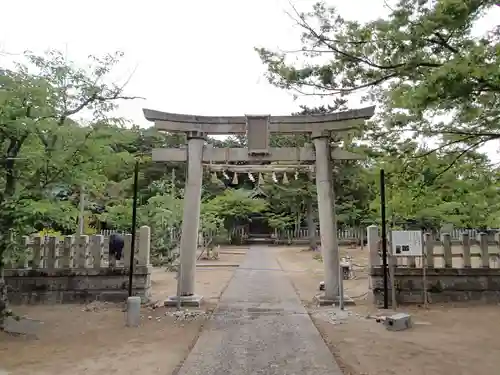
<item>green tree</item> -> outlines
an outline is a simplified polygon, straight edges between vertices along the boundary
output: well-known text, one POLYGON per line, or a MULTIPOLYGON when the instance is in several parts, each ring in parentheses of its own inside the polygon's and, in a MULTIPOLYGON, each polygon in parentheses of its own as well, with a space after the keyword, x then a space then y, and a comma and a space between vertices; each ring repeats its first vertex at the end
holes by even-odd
POLYGON ((386 153, 379 155, 373 165, 372 172, 368 176, 372 181, 368 183, 373 187, 374 198, 371 204, 371 216, 374 221, 378 221, 380 204, 379 200, 378 171, 382 167, 386 172, 386 180, 388 219, 394 225, 399 226, 412 225, 431 230, 438 229, 443 223, 453 223, 456 227, 480 229, 490 226, 500 214, 495 197, 498 187, 498 170, 490 164, 485 155, 470 152, 457 161, 453 155, 442 155, 434 153, 431 149, 420 146, 413 142, 408 142, 398 152, 386 153))
POLYGON ((378 136, 378 141, 391 142, 400 137, 402 131, 410 131, 427 136, 438 137, 438 148, 444 147, 457 157, 489 141, 500 138, 499 120, 500 80, 499 40, 500 28, 496 27, 479 36, 473 30, 483 15, 497 2, 478 0, 399 0, 390 8, 387 16, 364 24, 344 19, 334 8, 323 2, 316 3, 309 12, 300 13, 294 9, 292 13, 298 26, 302 28, 302 46, 298 51, 276 52, 261 48, 257 49, 263 62, 267 65, 269 82, 286 89, 293 89, 302 94, 332 97, 349 95, 355 92, 363 93, 365 98, 376 103, 379 110, 378 120, 373 122, 372 132, 366 134, 372 138, 378 136), (293 59, 298 52, 303 59, 293 59))
POLYGON ((19 236, 30 233, 39 225, 44 223, 66 228, 74 226, 76 215, 75 207, 67 203, 60 203, 60 194, 85 182, 96 188, 102 184, 103 159, 112 157, 107 143, 100 138, 100 130, 115 120, 107 116, 117 105, 117 100, 131 98, 123 95, 123 87, 106 82, 106 77, 122 56, 120 53, 99 58, 91 57, 91 65, 86 69, 78 68, 58 51, 50 51, 44 57, 26 53, 26 65, 18 64, 14 69, 0 71, 0 161, 2 165, 0 173, 0 322, 9 312, 6 287, 3 276, 4 262, 10 251, 15 249, 19 236), (90 121, 81 127, 72 118, 84 112, 89 115, 90 121))
POLYGON ((235 221, 248 221, 252 214, 265 211, 267 207, 267 203, 264 199, 258 198, 252 198, 250 195, 250 191, 241 189, 226 189, 222 194, 215 197, 204 202, 202 206, 202 219, 204 215, 222 218, 225 229, 231 229, 231 227, 235 221))

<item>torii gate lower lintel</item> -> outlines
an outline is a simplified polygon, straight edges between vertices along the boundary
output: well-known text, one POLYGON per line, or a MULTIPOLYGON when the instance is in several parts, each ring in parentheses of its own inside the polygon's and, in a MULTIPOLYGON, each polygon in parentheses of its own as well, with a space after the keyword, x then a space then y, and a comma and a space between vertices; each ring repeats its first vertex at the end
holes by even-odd
MULTIPOLYGON (((359 126, 374 115, 375 106, 360 109, 320 115, 284 116, 272 116, 266 115, 227 117, 199 116, 175 114, 144 109, 144 116, 150 121, 154 121, 157 129, 170 132, 183 132, 187 134, 187 149, 153 149, 153 161, 188 161, 188 169, 184 200, 183 217, 180 250, 180 273, 179 288, 182 304, 200 305, 202 297, 194 294, 197 241, 198 236, 203 167, 204 162, 224 162, 241 161, 258 162, 267 161, 306 162, 315 161, 316 183, 317 188, 321 245, 325 271, 325 295, 321 302, 332 304, 339 298, 339 288, 340 266, 333 193, 331 159, 364 159, 361 156, 338 148, 331 149, 329 136, 331 132, 342 134, 359 126), (269 133, 309 133, 315 147, 289 148, 269 148, 269 133), (204 143, 207 134, 246 134, 247 138, 248 148, 236 148, 218 149, 204 143)), ((176 296, 168 299, 165 303, 173 305, 177 303, 176 296)))

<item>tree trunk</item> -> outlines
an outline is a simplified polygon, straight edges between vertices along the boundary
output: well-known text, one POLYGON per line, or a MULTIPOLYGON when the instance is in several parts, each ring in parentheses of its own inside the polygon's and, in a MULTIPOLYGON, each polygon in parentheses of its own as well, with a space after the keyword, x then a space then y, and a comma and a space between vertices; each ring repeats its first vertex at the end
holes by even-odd
MULTIPOLYGON (((4 170, 4 175, 5 183, 3 192, 0 195, 0 207, 12 197, 16 191, 16 175, 15 170, 16 164, 21 148, 28 137, 30 133, 26 132, 20 136, 14 137, 10 137, 8 143, 7 150, 4 156, 5 160, 3 164, 4 170)), ((0 235, 0 329, 2 328, 5 318, 11 315, 12 313, 9 307, 7 289, 4 274, 4 269, 5 265, 4 261, 7 244, 6 234, 12 226, 12 220, 4 215, 3 210, 0 214, 0 229, 2 232, 0 235)), ((29 117, 31 107, 27 107, 27 117, 29 117)))
POLYGON ((307 204, 307 220, 309 239, 309 244, 310 250, 315 250, 316 248, 317 243, 316 236, 316 225, 314 219, 313 204, 312 199, 308 199, 307 204))

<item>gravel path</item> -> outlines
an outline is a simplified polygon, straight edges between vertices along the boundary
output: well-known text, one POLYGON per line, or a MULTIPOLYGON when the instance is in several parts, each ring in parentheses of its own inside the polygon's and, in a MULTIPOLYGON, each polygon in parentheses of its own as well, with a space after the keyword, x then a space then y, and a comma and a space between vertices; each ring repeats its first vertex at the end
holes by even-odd
POLYGON ((241 267, 237 270, 224 293, 209 325, 204 331, 184 363, 178 375, 251 375, 261 374, 272 375, 338 375, 342 374, 332 355, 311 321, 294 290, 290 281, 280 268, 271 249, 260 246, 250 248, 241 267))

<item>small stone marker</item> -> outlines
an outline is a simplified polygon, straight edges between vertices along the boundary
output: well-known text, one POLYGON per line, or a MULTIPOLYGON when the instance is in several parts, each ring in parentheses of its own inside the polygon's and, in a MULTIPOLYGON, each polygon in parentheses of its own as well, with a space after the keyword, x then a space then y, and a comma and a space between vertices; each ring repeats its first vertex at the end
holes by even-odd
POLYGON ((140 323, 141 298, 137 296, 130 296, 132 297, 128 297, 127 301, 126 314, 126 326, 129 327, 138 327, 140 323))
POLYGON ((408 329, 412 327, 411 315, 404 313, 398 313, 390 316, 387 316, 384 321, 384 325, 385 325, 387 330, 392 331, 400 331, 408 329))
POLYGON ((22 317, 18 320, 13 317, 7 317, 4 322, 4 331, 8 333, 17 334, 28 335, 32 335, 36 336, 36 333, 38 329, 43 322, 41 321, 22 317))

